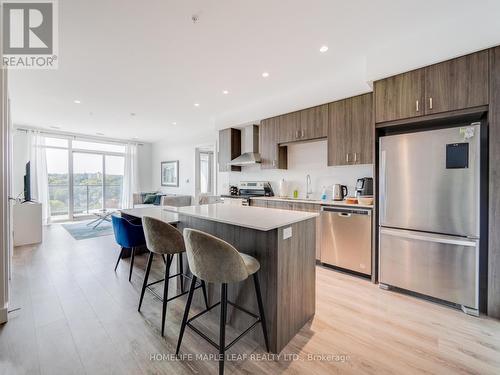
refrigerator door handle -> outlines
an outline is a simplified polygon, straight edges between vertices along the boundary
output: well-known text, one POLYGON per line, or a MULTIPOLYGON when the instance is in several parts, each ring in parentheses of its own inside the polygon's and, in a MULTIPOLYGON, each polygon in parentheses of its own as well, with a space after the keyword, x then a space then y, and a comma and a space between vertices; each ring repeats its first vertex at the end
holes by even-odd
POLYGON ((384 234, 404 238, 423 241, 439 243, 455 245, 463 246, 476 247, 477 245, 477 240, 472 240, 464 238, 462 239, 456 238, 452 238, 449 236, 431 235, 415 232, 410 232, 403 230, 396 230, 384 228, 381 228, 381 234, 384 234))
POLYGON ((382 150, 380 154, 380 174, 381 178, 380 179, 380 195, 379 199, 380 205, 380 224, 384 224, 386 217, 386 198, 387 194, 386 189, 386 151, 382 150))

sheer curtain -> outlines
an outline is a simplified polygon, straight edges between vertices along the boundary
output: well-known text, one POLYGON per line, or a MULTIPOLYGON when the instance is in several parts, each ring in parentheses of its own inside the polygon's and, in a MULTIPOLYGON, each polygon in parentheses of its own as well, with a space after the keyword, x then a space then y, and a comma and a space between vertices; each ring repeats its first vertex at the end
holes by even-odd
POLYGON ((130 143, 126 145, 125 153, 124 168, 123 188, 122 193, 122 208, 133 208, 133 194, 139 191, 138 165, 137 150, 137 144, 130 143))
POLYGON ((29 131, 30 155, 31 179, 30 183, 32 199, 42 204, 42 221, 44 225, 48 225, 50 222, 50 206, 49 202, 48 179, 46 155, 45 142, 45 138, 41 135, 39 131, 29 131))

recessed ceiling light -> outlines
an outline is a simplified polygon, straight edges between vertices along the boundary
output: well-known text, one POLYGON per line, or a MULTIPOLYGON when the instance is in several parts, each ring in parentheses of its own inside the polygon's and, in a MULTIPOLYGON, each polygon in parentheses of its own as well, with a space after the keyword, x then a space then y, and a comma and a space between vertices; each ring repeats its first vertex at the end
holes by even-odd
POLYGON ((328 46, 324 45, 318 50, 322 53, 324 53, 328 51, 328 46))
POLYGON ((75 105, 76 104, 80 104, 82 102, 79 100, 74 100, 75 105))
POLYGON ((177 122, 172 122, 172 125, 177 125, 177 122))
POLYGON ((269 73, 267 72, 263 72, 262 75, 262 77, 266 78, 269 77, 269 73))
POLYGON ((199 107, 201 105, 198 103, 194 103, 194 104, 195 107, 199 107))
POLYGON ((132 112, 131 111, 130 116, 134 117, 135 115, 136 117, 136 113, 132 112))
POLYGON ((225 95, 229 94, 229 91, 228 90, 224 90, 221 92, 225 95))

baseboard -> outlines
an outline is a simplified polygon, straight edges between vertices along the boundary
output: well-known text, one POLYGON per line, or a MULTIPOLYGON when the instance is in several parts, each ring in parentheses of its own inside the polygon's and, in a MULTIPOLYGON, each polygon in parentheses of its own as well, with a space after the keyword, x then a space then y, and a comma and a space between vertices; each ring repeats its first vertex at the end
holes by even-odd
POLYGON ((2 308, 0 308, 0 324, 6 323, 8 319, 8 308, 6 307, 2 308))

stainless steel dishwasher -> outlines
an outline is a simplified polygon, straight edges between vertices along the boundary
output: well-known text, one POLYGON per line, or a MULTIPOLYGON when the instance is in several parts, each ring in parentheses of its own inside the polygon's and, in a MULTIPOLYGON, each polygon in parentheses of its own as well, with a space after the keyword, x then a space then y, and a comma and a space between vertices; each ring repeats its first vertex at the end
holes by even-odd
POLYGON ((321 244, 321 262, 327 264, 367 275, 371 275, 372 265, 372 212, 370 209, 352 208, 343 208, 331 206, 323 206, 321 210, 320 222, 321 244))

